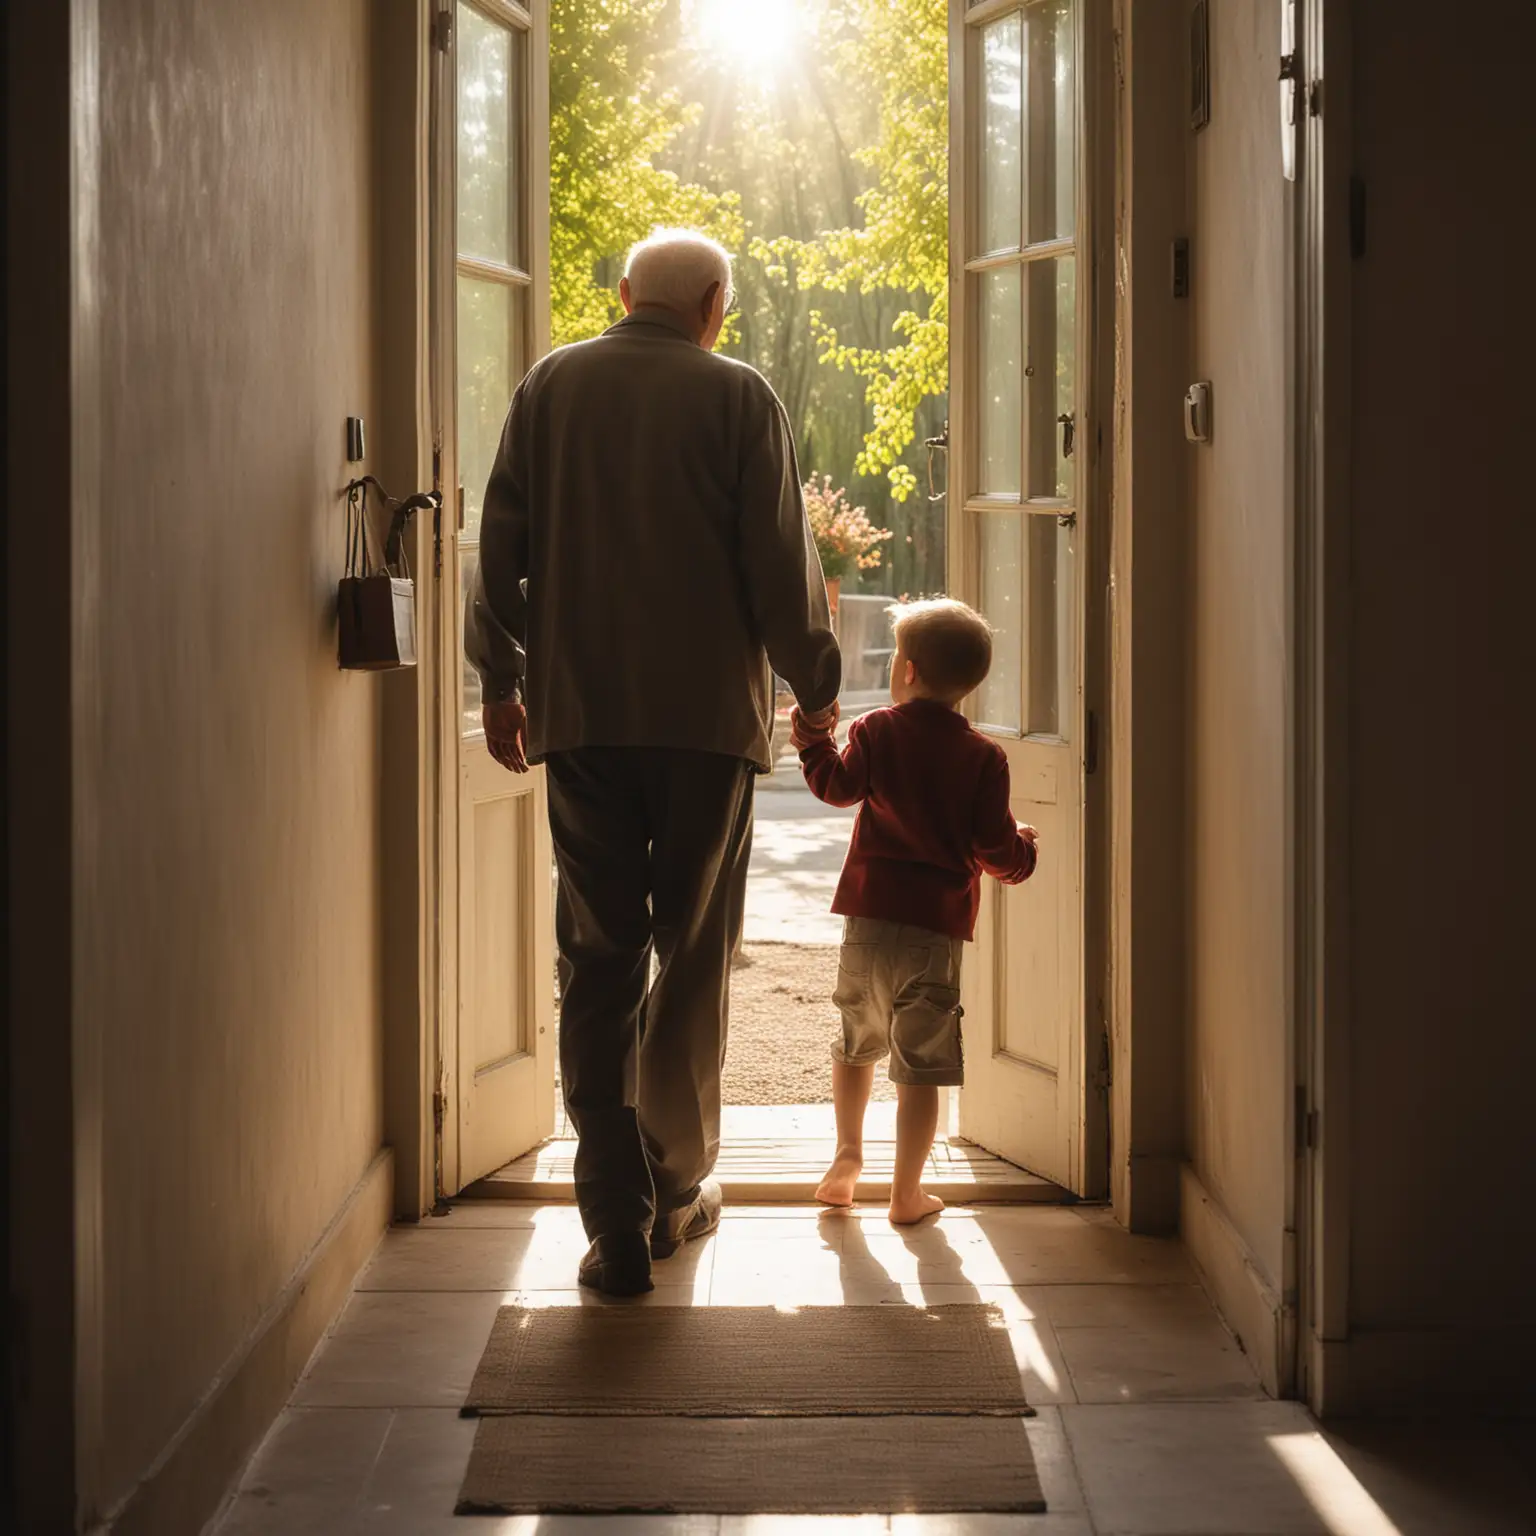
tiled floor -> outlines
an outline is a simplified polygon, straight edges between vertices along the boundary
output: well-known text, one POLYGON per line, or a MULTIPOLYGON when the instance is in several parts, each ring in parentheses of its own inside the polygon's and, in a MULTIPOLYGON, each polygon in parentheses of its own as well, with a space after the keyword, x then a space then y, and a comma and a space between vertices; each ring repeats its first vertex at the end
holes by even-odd
POLYGON ((875 1209, 852 1216, 785 1206, 729 1209, 719 1234, 657 1267, 658 1291, 638 1304, 807 1305, 996 1302, 1004 1311, 1027 1394, 1040 1411, 1027 1425, 1050 1511, 1043 1516, 913 1516, 876 1512, 864 1519, 563 1517, 453 1517, 452 1510, 475 1426, 456 1414, 501 1303, 612 1305, 574 1289, 575 1264, 585 1246, 573 1208, 490 1202, 458 1205, 449 1216, 390 1233, 257 1457, 219 1529, 222 1536, 385 1536, 546 1536, 827 1531, 935 1536, 1490 1536, 1536 1531, 1531 1437, 1509 1429, 1390 1427, 1322 1434, 1299 1406, 1265 1399, 1241 1351, 1213 1312, 1177 1243, 1128 1236, 1097 1208, 975 1207, 914 1231, 896 1232, 875 1209))

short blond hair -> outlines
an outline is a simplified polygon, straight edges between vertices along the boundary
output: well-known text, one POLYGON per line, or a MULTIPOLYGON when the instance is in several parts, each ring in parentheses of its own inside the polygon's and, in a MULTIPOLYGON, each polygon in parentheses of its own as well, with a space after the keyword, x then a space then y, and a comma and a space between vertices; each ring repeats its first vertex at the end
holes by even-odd
POLYGON ((936 598, 895 605, 890 610, 894 639, 926 688, 948 703, 956 703, 976 689, 989 673, 992 659, 992 627, 982 615, 963 602, 949 598, 936 598))

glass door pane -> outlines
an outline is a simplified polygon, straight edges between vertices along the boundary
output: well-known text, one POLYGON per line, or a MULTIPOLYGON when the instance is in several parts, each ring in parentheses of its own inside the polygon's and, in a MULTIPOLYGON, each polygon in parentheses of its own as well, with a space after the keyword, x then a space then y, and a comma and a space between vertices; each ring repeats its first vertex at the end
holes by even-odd
POLYGON ((1023 63, 1023 31, 1021 14, 1015 13, 981 29, 982 78, 980 203, 978 229, 980 255, 1018 249, 1022 241, 1023 63))
POLYGON ((993 667, 976 695, 976 722, 1014 733, 1022 728, 1023 576, 1022 515, 1016 513, 984 514, 977 517, 980 566, 980 609, 993 627, 993 667))
POLYGON ((978 276, 979 399, 977 490, 986 495, 1017 495, 1021 492, 1020 441, 1023 384, 1021 270, 1016 264, 985 271, 978 276))
POLYGON ((1068 709, 1071 693, 1073 564, 1075 557, 1075 530, 1048 514, 1031 514, 1027 519, 1024 619, 1025 683, 1024 713, 1026 735, 1068 736, 1070 728, 1068 709))
POLYGON ((1028 11, 1028 76, 1025 90, 1028 103, 1028 240, 1033 243, 1073 238, 1075 231, 1075 134, 1076 100, 1075 57, 1072 0, 1048 0, 1028 11))
MULTIPOLYGON (((461 597, 475 570, 486 486, 495 458, 511 395, 524 370, 528 301, 524 268, 523 118, 529 106, 524 76, 527 39, 522 32, 491 19, 463 1, 457 6, 456 249, 456 374, 457 478, 463 506, 458 544, 461 597)), ((466 732, 479 729, 480 689, 472 668, 464 668, 462 721, 466 732)))
POLYGON ((457 380, 459 475, 464 491, 463 542, 478 541, 485 489, 494 460, 512 393, 523 372, 521 336, 525 293, 519 287, 462 276, 458 279, 457 380))
POLYGON ((1075 260, 1071 256, 1028 262, 1028 313, 1027 350, 1029 475, 1027 494, 1033 498, 1073 498, 1073 461, 1075 457, 1075 365, 1076 309, 1075 260))
POLYGON ((458 4, 457 248, 460 254, 516 268, 523 267, 521 201, 517 193, 520 165, 523 35, 490 20, 467 4, 458 4))

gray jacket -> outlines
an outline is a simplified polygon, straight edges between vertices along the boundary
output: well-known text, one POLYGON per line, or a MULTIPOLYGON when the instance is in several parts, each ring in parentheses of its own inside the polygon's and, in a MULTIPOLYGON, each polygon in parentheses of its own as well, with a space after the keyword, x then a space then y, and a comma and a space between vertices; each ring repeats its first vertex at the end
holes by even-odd
POLYGON ((663 311, 628 317, 594 340, 559 349, 536 364, 515 391, 485 495, 479 564, 466 599, 465 646, 489 701, 522 698, 527 705, 529 759, 581 746, 666 746, 730 754, 769 768, 772 698, 770 663, 808 711, 830 706, 840 689, 841 665, 786 416, 770 385, 751 367, 699 348, 663 311))

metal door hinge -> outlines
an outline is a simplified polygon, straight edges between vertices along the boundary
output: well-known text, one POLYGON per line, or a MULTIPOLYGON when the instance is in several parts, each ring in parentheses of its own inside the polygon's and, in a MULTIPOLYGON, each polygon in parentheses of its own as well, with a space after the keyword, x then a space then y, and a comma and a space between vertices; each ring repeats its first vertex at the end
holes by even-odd
POLYGON ((1297 1153, 1313 1150, 1318 1146, 1319 1124, 1319 1114, 1317 1110, 1308 1106, 1306 1088, 1297 1085, 1294 1096, 1294 1134, 1297 1153))
POLYGON ((444 9, 434 13, 432 20, 432 44, 438 52, 447 53, 452 43, 453 14, 451 10, 444 9))
POLYGON ((432 1102, 435 1129, 440 1133, 443 1128, 447 1104, 447 1097, 444 1089, 440 1088, 434 1092, 432 1102))

